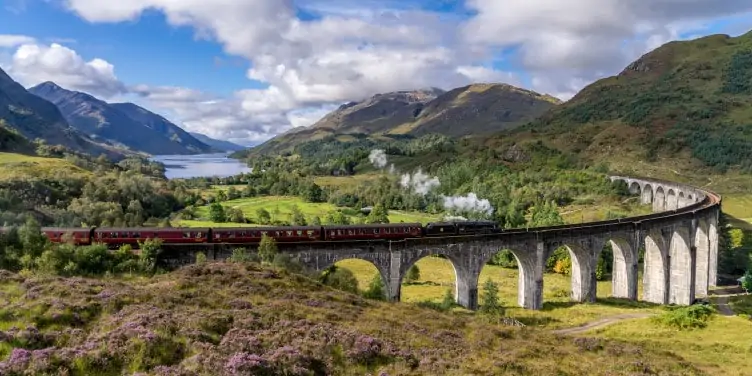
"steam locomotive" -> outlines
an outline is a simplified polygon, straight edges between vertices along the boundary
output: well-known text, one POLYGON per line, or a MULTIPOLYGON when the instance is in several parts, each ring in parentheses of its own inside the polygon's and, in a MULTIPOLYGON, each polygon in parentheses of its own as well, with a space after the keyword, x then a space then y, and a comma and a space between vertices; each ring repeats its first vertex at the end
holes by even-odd
MULTIPOLYGON (((126 244, 137 246, 139 241, 150 239, 161 239, 164 244, 185 244, 208 243, 242 244, 259 242, 264 234, 280 242, 350 241, 355 240, 399 240, 409 238, 433 237, 498 233, 502 231, 495 221, 453 221, 429 223, 425 226, 418 223, 351 225, 299 226, 269 227, 219 228, 102 228, 98 227, 84 228, 69 228, 43 227, 42 232, 52 243, 72 242, 77 245, 89 245, 95 243, 107 244, 111 248, 117 248, 126 244)), ((0 232, 9 231, 9 228, 0 228, 0 232)))

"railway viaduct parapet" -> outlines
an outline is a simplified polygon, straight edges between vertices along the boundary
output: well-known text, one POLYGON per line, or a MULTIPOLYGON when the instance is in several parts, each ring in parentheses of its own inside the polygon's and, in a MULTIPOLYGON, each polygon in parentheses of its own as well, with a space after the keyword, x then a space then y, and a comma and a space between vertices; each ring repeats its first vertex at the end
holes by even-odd
MULTIPOLYGON (((516 258, 519 270, 518 291, 518 305, 530 309, 541 309, 543 304, 543 275, 548 257, 559 247, 568 248, 572 261, 571 299, 580 302, 594 302, 596 298, 596 265, 605 244, 609 242, 613 249, 612 296, 661 304, 689 305, 698 297, 707 295, 709 286, 715 286, 717 278, 718 236, 718 219, 721 203, 720 197, 714 193, 681 184, 651 179, 611 176, 612 181, 623 180, 631 192, 639 196, 642 203, 652 205, 654 214, 607 221, 539 228, 510 229, 498 234, 407 239, 400 241, 357 241, 278 244, 280 251, 298 258, 305 266, 322 271, 345 258, 366 260, 376 266, 386 287, 388 299, 400 301, 401 283, 409 268, 422 258, 431 255, 442 255, 450 261, 456 273, 455 298, 460 305, 472 309, 478 307, 478 286, 481 269, 498 252, 509 249, 516 258), (644 252, 643 295, 638 297, 638 261, 641 248, 644 252)), ((223 259, 230 256, 229 250, 210 249, 208 259, 223 259)), ((182 259, 169 260, 174 264, 193 262, 194 256, 183 252, 182 259)))

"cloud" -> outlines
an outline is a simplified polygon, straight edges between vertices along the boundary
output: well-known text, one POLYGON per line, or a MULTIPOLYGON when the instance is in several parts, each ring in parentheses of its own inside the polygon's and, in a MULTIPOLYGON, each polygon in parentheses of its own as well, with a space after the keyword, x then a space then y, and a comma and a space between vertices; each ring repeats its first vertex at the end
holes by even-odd
MULTIPOLYGON (((217 137, 259 141, 298 126, 309 125, 342 102, 364 99, 376 93, 433 86, 448 89, 476 82, 504 82, 567 99, 587 84, 599 78, 617 73, 630 62, 649 50, 669 41, 708 31, 709 23, 730 16, 738 17, 740 23, 752 26, 752 18, 739 16, 752 13, 752 3, 748 0, 653 0, 650 5, 620 0, 573 0, 566 2, 550 0, 466 0, 462 15, 423 9, 427 1, 366 0, 355 3, 343 0, 218 0, 210 2, 199 0, 137 0, 116 2, 95 0, 64 0, 68 9, 89 22, 106 23, 133 21, 149 10, 162 12, 171 26, 191 26, 199 37, 218 41, 228 55, 248 61, 247 79, 261 82, 261 89, 241 90, 228 97, 218 97, 186 88, 146 87, 134 91, 148 103, 171 114, 189 129, 217 137), (315 16, 304 20, 297 16, 301 10, 315 16)), ((112 65, 99 64, 100 68, 84 74, 67 74, 63 76, 90 79, 79 81, 106 83, 104 92, 115 93, 116 79, 112 65)), ((44 71, 30 67, 23 70, 30 77, 42 76, 44 71)))
POLYGON ((22 35, 18 35, 0 34, 0 48, 12 48, 16 47, 20 45, 33 43, 35 42, 35 38, 28 36, 22 35))
POLYGON ((82 91, 107 98, 126 91, 125 85, 116 77, 113 65, 103 59, 95 58, 86 62, 76 51, 56 43, 48 45, 34 44, 21 44, 13 55, 9 70, 14 79, 26 86, 31 86, 46 81, 53 81, 58 84, 69 89, 82 91))
MULTIPOLYGON (((584 85, 604 76, 616 74, 627 64, 646 52, 690 32, 706 31, 708 21, 745 13, 752 12, 752 3, 748 0, 732 0, 720 2, 716 0, 652 0, 649 5, 634 1, 610 0, 575 0, 564 2, 552 0, 468 0, 466 5, 478 14, 462 26, 462 32, 467 42, 485 45, 499 49, 513 48, 519 53, 516 57, 519 68, 531 74, 533 89, 568 98, 584 85)), ((752 22, 747 21, 748 28, 752 22)))

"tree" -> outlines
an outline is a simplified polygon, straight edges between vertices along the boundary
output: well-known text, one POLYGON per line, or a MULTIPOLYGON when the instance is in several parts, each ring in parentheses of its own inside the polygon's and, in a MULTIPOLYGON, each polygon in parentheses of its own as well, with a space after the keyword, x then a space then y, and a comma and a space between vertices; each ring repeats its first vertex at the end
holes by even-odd
POLYGON ((319 216, 313 216, 310 222, 311 225, 315 226, 319 226, 322 224, 321 219, 319 216))
POLYGON ((482 304, 480 308, 480 311, 485 314, 497 316, 503 315, 503 308, 499 302, 498 293, 499 292, 498 285, 489 278, 486 281, 483 286, 482 304))
POLYGON ((220 189, 217 193, 216 198, 216 202, 220 202, 227 201, 227 193, 223 190, 220 189))
POLYGON ((142 267, 144 271, 149 272, 154 272, 156 269, 159 260, 159 256, 163 253, 161 248, 162 244, 162 239, 153 239, 149 238, 142 242, 139 240, 140 256, 140 262, 142 267))
POLYGON ((441 305, 442 309, 447 310, 451 309, 456 303, 456 302, 453 290, 450 287, 446 292, 442 300, 441 305))
POLYGON ((386 208, 382 204, 378 204, 373 207, 367 218, 367 222, 373 224, 377 224, 382 223, 387 224, 389 223, 388 212, 386 208))
POLYGON ((202 252, 198 252, 196 255, 195 259, 195 263, 200 265, 206 263, 207 259, 206 255, 202 252))
POLYGON ((324 284, 340 290, 357 294, 358 292, 358 282, 355 276, 349 269, 332 266, 330 271, 325 274, 324 284))
POLYGON ((235 208, 228 208, 226 211, 226 215, 227 219, 231 222, 238 223, 245 223, 245 218, 243 213, 241 209, 235 208))
POLYGON ((256 212, 257 221, 261 224, 267 224, 271 223, 271 216, 269 212, 267 210, 263 208, 259 208, 256 212))
POLYGON ((558 211, 558 207, 554 201, 549 201, 547 202, 540 202, 530 209, 531 218, 529 223, 530 227, 553 226, 566 224, 558 211))
POLYGON ((306 225, 306 221, 305 217, 300 209, 297 205, 293 205, 291 209, 292 213, 291 214, 291 224, 297 226, 304 226, 306 225))
POLYGON ((412 283, 417 282, 420 278, 420 271, 417 265, 413 265, 408 271, 405 277, 405 282, 408 283, 412 283))
POLYGON ((211 221, 218 223, 223 223, 227 221, 227 217, 223 206, 219 202, 215 202, 210 205, 210 211, 209 216, 211 221))
POLYGON ((742 280, 741 284, 743 289, 747 292, 752 292, 752 267, 751 269, 747 271, 742 279, 742 280))
POLYGON ((322 202, 323 191, 322 191, 321 187, 314 183, 310 183, 305 191, 303 196, 306 201, 314 203, 318 202, 322 202))
POLYGON ((277 244, 275 239, 263 233, 261 240, 259 244, 258 253, 259 257, 263 262, 268 263, 272 263, 275 257, 278 252, 277 244))
POLYGON ((374 277, 370 283, 368 289, 364 292, 363 296, 366 298, 376 300, 385 300, 386 296, 383 282, 381 276, 378 274, 374 276, 374 277))
POLYGON ((234 200, 240 197, 240 193, 234 186, 230 186, 227 191, 227 199, 230 200, 234 200))

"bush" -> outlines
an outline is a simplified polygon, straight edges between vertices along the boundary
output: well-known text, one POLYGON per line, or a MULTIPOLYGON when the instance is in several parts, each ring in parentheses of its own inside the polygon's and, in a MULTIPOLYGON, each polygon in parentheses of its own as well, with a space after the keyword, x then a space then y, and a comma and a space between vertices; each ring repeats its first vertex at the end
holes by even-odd
POLYGON ((516 258, 511 251, 507 250, 503 250, 495 254, 489 262, 492 265, 497 265, 506 268, 516 269, 518 267, 516 258))
POLYGON ((231 255, 228 260, 228 261, 238 263, 248 262, 252 261, 251 257, 248 251, 244 248, 234 248, 231 255))
POLYGON ((405 283, 413 283, 417 282, 420 278, 420 271, 417 265, 413 265, 408 271, 405 277, 405 283))
POLYGON ((369 288, 362 294, 366 298, 376 300, 386 300, 386 297, 384 285, 381 276, 376 274, 369 285, 369 288))
POLYGON ((742 279, 742 280, 741 284, 743 289, 747 292, 752 292, 752 269, 751 269, 747 271, 742 279))
POLYGON ((655 317, 655 320, 660 323, 667 326, 676 328, 680 330, 705 328, 709 319, 713 316, 714 310, 711 306, 699 304, 685 307, 672 308, 667 312, 655 317))
POLYGON ((206 255, 202 252, 198 252, 196 255, 195 259, 195 263, 198 264, 202 264, 206 263, 207 259, 206 255))
POLYGON ((274 259, 278 252, 277 244, 275 239, 263 234, 258 250, 258 254, 262 262, 272 263, 274 259))
POLYGON ((489 278, 484 284, 483 288, 482 303, 480 310, 481 313, 491 316, 502 316, 504 313, 503 307, 501 305, 498 296, 499 288, 498 290, 498 285, 489 278))
POLYGON ((344 291, 358 294, 358 281, 352 272, 347 269, 333 266, 326 271, 325 272, 323 278, 323 283, 331 287, 344 291))

